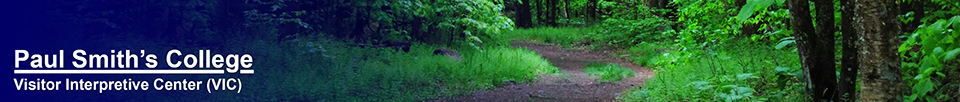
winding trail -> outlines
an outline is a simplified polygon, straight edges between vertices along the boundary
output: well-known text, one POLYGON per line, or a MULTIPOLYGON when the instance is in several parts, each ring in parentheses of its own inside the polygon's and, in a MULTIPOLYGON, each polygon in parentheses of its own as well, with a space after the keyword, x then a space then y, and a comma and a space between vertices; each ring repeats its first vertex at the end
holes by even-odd
POLYGON ((572 50, 568 49, 564 49, 555 45, 546 45, 519 41, 515 41, 510 44, 516 48, 523 48, 532 50, 546 59, 554 66, 560 68, 562 72, 556 75, 543 75, 534 82, 508 85, 490 90, 477 91, 470 95, 457 97, 439 101, 474 102, 526 102, 530 101, 565 102, 604 102, 615 101, 618 96, 628 88, 635 87, 643 83, 645 79, 653 76, 652 72, 627 60, 611 56, 605 53, 610 51, 604 51, 600 52, 581 49, 572 50), (617 82, 599 82, 597 78, 591 77, 582 71, 589 62, 597 62, 616 63, 626 68, 629 68, 638 73, 636 75, 617 82))

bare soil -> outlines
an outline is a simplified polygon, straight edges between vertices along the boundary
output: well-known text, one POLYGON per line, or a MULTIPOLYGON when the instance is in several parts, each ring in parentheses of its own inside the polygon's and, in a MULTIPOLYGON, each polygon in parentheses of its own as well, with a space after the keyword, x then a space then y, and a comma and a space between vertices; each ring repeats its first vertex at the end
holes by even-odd
POLYGON ((530 101, 561 102, 603 102, 616 101, 618 96, 624 91, 629 88, 639 87, 643 83, 645 79, 653 76, 652 72, 627 60, 615 57, 610 54, 617 51, 610 50, 592 51, 581 48, 565 49, 555 45, 540 44, 520 41, 515 41, 510 44, 514 47, 524 48, 534 51, 555 66, 562 70, 561 74, 551 75, 543 75, 533 82, 507 85, 495 89, 478 91, 469 95, 461 96, 438 100, 438 101, 473 102, 517 102, 521 101, 526 102, 530 101), (592 62, 616 63, 626 68, 629 68, 638 73, 636 75, 617 82, 599 82, 598 78, 586 75, 582 70, 587 64, 592 62))

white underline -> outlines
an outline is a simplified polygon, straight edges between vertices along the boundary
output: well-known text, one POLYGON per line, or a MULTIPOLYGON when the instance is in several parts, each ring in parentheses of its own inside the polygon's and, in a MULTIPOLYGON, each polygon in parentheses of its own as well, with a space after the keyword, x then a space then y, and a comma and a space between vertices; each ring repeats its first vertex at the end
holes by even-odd
POLYGON ((254 70, 240 70, 239 72, 242 74, 254 74, 254 70))
MULTIPOLYGON (((225 70, 14 70, 14 74, 225 74, 225 70)), ((253 70, 242 70, 239 72, 246 74, 253 74, 253 70), (248 72, 250 73, 243 73, 248 72)))

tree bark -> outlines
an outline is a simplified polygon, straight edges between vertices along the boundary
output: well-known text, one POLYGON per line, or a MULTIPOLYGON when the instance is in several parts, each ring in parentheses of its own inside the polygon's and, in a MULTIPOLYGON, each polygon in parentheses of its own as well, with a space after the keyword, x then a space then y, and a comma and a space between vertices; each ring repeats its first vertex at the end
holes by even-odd
POLYGON ((860 52, 858 52, 860 60, 859 80, 858 82, 861 86, 861 92, 858 97, 860 101, 869 102, 879 101, 898 102, 903 100, 900 70, 900 58, 897 52, 898 46, 901 43, 897 36, 902 34, 900 26, 902 24, 899 20, 899 12, 897 0, 855 0, 857 24, 855 28, 859 31, 860 41, 856 44, 859 48, 860 52))
MULTIPOLYGON (((805 81, 808 83, 806 87, 808 92, 812 93, 813 100, 822 101, 837 99, 836 95, 836 81, 834 57, 835 53, 834 42, 832 23, 819 23, 821 26, 821 33, 815 33, 810 14, 808 0, 790 0, 790 10, 792 25, 794 29, 794 34, 798 47, 798 52, 800 56, 802 68, 804 73, 805 81), (830 27, 823 27, 828 25, 830 27)), ((830 10, 826 13, 832 13, 832 4, 828 7, 818 7, 817 10, 830 10)), ((820 22, 825 22, 829 19, 829 22, 833 22, 832 18, 828 18, 824 17, 825 18, 818 18, 820 22)), ((821 3, 818 5, 828 5, 825 3, 821 3)), ((828 16, 822 14, 818 17, 828 16)), ((819 2, 824 0, 818 0, 819 2)))
POLYGON ((856 45, 857 40, 855 39, 858 37, 856 31, 853 27, 853 16, 854 16, 853 12, 854 5, 848 0, 840 0, 841 6, 842 6, 841 13, 841 30, 842 48, 841 67, 838 85, 838 89, 839 93, 838 95, 841 99, 841 101, 853 101, 856 97, 856 81, 858 69, 859 69, 857 55, 858 49, 856 45))
POLYGON ((814 0, 816 12, 816 26, 817 34, 813 35, 812 40, 816 41, 811 44, 813 49, 811 49, 815 58, 809 59, 815 63, 811 63, 815 66, 811 68, 811 75, 816 77, 819 84, 815 84, 816 93, 820 94, 818 99, 825 100, 840 101, 838 95, 836 70, 835 57, 836 52, 835 41, 835 32, 836 32, 834 16, 834 4, 833 0, 814 0))

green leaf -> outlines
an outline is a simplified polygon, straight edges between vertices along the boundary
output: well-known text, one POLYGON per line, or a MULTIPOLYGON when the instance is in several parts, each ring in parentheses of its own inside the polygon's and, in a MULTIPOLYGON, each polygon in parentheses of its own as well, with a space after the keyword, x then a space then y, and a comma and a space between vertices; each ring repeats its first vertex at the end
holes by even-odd
POLYGON ((909 97, 908 95, 904 101, 905 102, 914 102, 916 100, 917 96, 915 95, 910 95, 909 97))
POLYGON ((778 49, 781 49, 786 46, 795 42, 795 40, 786 40, 781 42, 774 48, 778 49))
POLYGON ((747 4, 746 4, 742 7, 741 8, 737 16, 737 17, 739 21, 737 22, 744 22, 746 20, 755 13, 754 10, 754 8, 756 4, 751 1, 753 1, 755 0, 749 0, 747 4))
POLYGON ((775 71, 779 73, 780 72, 785 72, 789 70, 789 68, 787 67, 777 67, 776 66, 775 71))
POLYGON ((780 6, 784 6, 783 5, 786 0, 773 0, 777 2, 775 3, 780 6))
POLYGON ((951 60, 952 60, 958 56, 958 53, 960 53, 960 48, 956 48, 956 49, 950 51, 945 54, 944 58, 944 62, 951 60))
POLYGON ((960 25, 960 16, 955 16, 951 18, 950 21, 950 23, 951 21, 953 26, 954 24, 954 29, 957 29, 957 25, 960 25))
POLYGON ((914 94, 920 94, 917 96, 925 96, 926 93, 933 90, 934 85, 929 81, 931 80, 927 79, 925 80, 921 80, 920 83, 914 85, 913 88, 914 94))
POLYGON ((954 16, 950 21, 952 22, 954 26, 953 25, 953 29, 957 30, 960 29, 960 16, 954 16))
POLYGON ((765 9, 771 5, 772 5, 776 2, 772 0, 755 0, 753 1, 758 3, 757 7, 754 8, 758 8, 762 10, 763 9, 765 9))
POLYGON ((945 23, 948 21, 941 19, 939 20, 937 20, 934 24, 930 24, 932 25, 926 27, 928 31, 927 33, 933 34, 937 34, 938 35, 943 31, 943 27, 945 27, 944 23, 945 23))
POLYGON ((938 55, 944 52, 944 49, 943 48, 938 46, 939 47, 934 48, 932 55, 933 54, 934 55, 938 55))
POLYGON ((738 74, 737 77, 738 80, 741 80, 753 78, 760 78, 756 76, 753 76, 753 73, 745 73, 743 74, 738 74))

